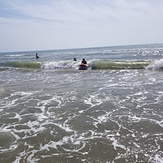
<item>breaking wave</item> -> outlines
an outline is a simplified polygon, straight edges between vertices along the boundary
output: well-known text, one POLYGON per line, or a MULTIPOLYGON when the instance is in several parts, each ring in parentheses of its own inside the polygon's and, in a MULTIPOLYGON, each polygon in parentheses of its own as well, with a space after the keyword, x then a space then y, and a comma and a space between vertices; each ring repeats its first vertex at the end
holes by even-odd
POLYGON ((7 62, 1 63, 1 66, 11 67, 20 68, 26 68, 39 69, 41 67, 41 63, 39 62, 22 62, 16 61, 18 62, 7 62))
POLYGON ((150 63, 152 64, 149 64, 146 68, 150 70, 163 70, 163 59, 159 59, 161 60, 157 60, 150 63))
MULTIPOLYGON (((96 70, 103 70, 101 69, 109 70, 116 69, 114 70, 125 69, 139 69, 158 70, 163 70, 163 59, 159 59, 161 60, 149 61, 144 61, 146 60, 140 61, 120 61, 102 60, 93 60, 88 63, 89 67, 89 69, 96 70)), ((37 62, 33 61, 29 62, 16 61, 18 62, 8 62, 0 63, 0 67, 13 67, 18 68, 37 69, 44 69, 48 70, 63 69, 78 69, 80 62, 66 61, 55 61, 37 62)))
POLYGON ((92 69, 143 69, 147 66, 148 66, 150 62, 148 61, 94 61, 91 66, 92 69))

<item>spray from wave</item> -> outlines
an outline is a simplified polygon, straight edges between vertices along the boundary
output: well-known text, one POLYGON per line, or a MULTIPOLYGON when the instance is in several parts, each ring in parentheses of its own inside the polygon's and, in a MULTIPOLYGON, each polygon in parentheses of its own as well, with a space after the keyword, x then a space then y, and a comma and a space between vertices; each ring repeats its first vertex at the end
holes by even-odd
POLYGON ((146 69, 153 70, 163 70, 163 59, 159 59, 161 60, 156 60, 154 61, 146 67, 146 69))
POLYGON ((67 61, 61 61, 55 62, 57 61, 53 61, 49 62, 46 62, 42 63, 41 68, 44 69, 76 69, 78 64, 77 62, 67 61))

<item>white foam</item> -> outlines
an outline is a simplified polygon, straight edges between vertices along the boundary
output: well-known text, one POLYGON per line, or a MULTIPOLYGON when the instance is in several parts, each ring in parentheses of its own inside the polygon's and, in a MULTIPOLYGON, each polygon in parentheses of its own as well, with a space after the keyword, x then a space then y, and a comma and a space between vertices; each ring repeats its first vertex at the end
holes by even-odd
POLYGON ((67 132, 72 132, 74 130, 70 129, 70 128, 71 127, 60 124, 54 123, 54 124, 67 132))
POLYGON ((100 95, 98 94, 93 94, 95 95, 90 95, 86 100, 85 98, 84 103, 91 106, 91 107, 98 106, 102 103, 102 98, 101 100, 98 96, 100 95))
POLYGON ((126 152, 126 147, 123 145, 119 144, 117 140, 116 141, 115 137, 110 138, 111 141, 113 141, 112 144, 115 150, 116 150, 117 147, 125 150, 126 152))
POLYGON ((77 64, 78 65, 80 64, 77 62, 75 62, 71 60, 66 60, 68 61, 55 61, 57 62, 54 61, 50 62, 46 62, 42 64, 41 68, 46 69, 63 69, 61 68, 65 69, 72 68, 77 68, 77 64))
POLYGON ((20 96, 27 97, 33 94, 33 93, 37 93, 34 91, 21 91, 17 92, 11 93, 11 96, 15 96, 19 95, 20 96))
POLYGON ((137 122, 141 121, 141 118, 140 118, 135 115, 133 116, 129 115, 128 117, 130 121, 131 120, 133 122, 137 122))
POLYGON ((154 158, 157 163, 163 163, 163 157, 159 156, 161 155, 156 154, 154 158))
POLYGON ((152 70, 162 70, 163 68, 163 59, 161 59, 159 60, 153 61, 151 64, 146 67, 147 69, 152 70))
POLYGON ((20 120, 18 121, 22 120, 22 117, 17 113, 13 113, 16 115, 14 117, 8 118, 11 119, 15 119, 13 118, 20 120))
POLYGON ((5 57, 14 57, 12 58, 17 57, 21 57, 27 55, 25 54, 12 54, 10 55, 5 55, 5 57))

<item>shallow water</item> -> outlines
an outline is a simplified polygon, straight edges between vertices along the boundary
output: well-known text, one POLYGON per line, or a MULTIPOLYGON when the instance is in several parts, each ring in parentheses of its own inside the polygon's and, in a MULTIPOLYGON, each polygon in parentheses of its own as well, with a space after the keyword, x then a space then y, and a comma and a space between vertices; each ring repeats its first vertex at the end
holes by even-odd
POLYGON ((145 163, 159 163, 163 162, 163 93, 162 87, 163 83, 162 77, 163 71, 151 71, 146 69, 138 70, 89 70, 85 71, 71 70, 49 70, 43 69, 39 70, 15 69, 8 69, 10 70, 0 71, 0 157, 0 161, 6 163, 13 162, 28 163, 42 163, 46 162, 50 163, 57 162, 88 162, 92 163, 99 162, 128 163, 140 162, 145 163))

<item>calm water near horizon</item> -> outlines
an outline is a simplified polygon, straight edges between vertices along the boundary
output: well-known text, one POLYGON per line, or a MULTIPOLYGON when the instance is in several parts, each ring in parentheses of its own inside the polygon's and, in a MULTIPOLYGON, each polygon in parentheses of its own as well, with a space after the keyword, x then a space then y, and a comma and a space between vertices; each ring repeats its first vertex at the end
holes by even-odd
POLYGON ((37 51, 40 57, 37 62, 35 58, 35 51, 31 52, 18 52, 0 53, 0 162, 5 163, 105 163, 163 163, 163 157, 163 70, 163 44, 151 44, 149 45, 143 45, 121 46, 79 49, 37 51), (78 70, 78 66, 83 58, 87 59, 89 67, 88 70, 78 70), (73 61, 74 57, 78 61, 73 61))

